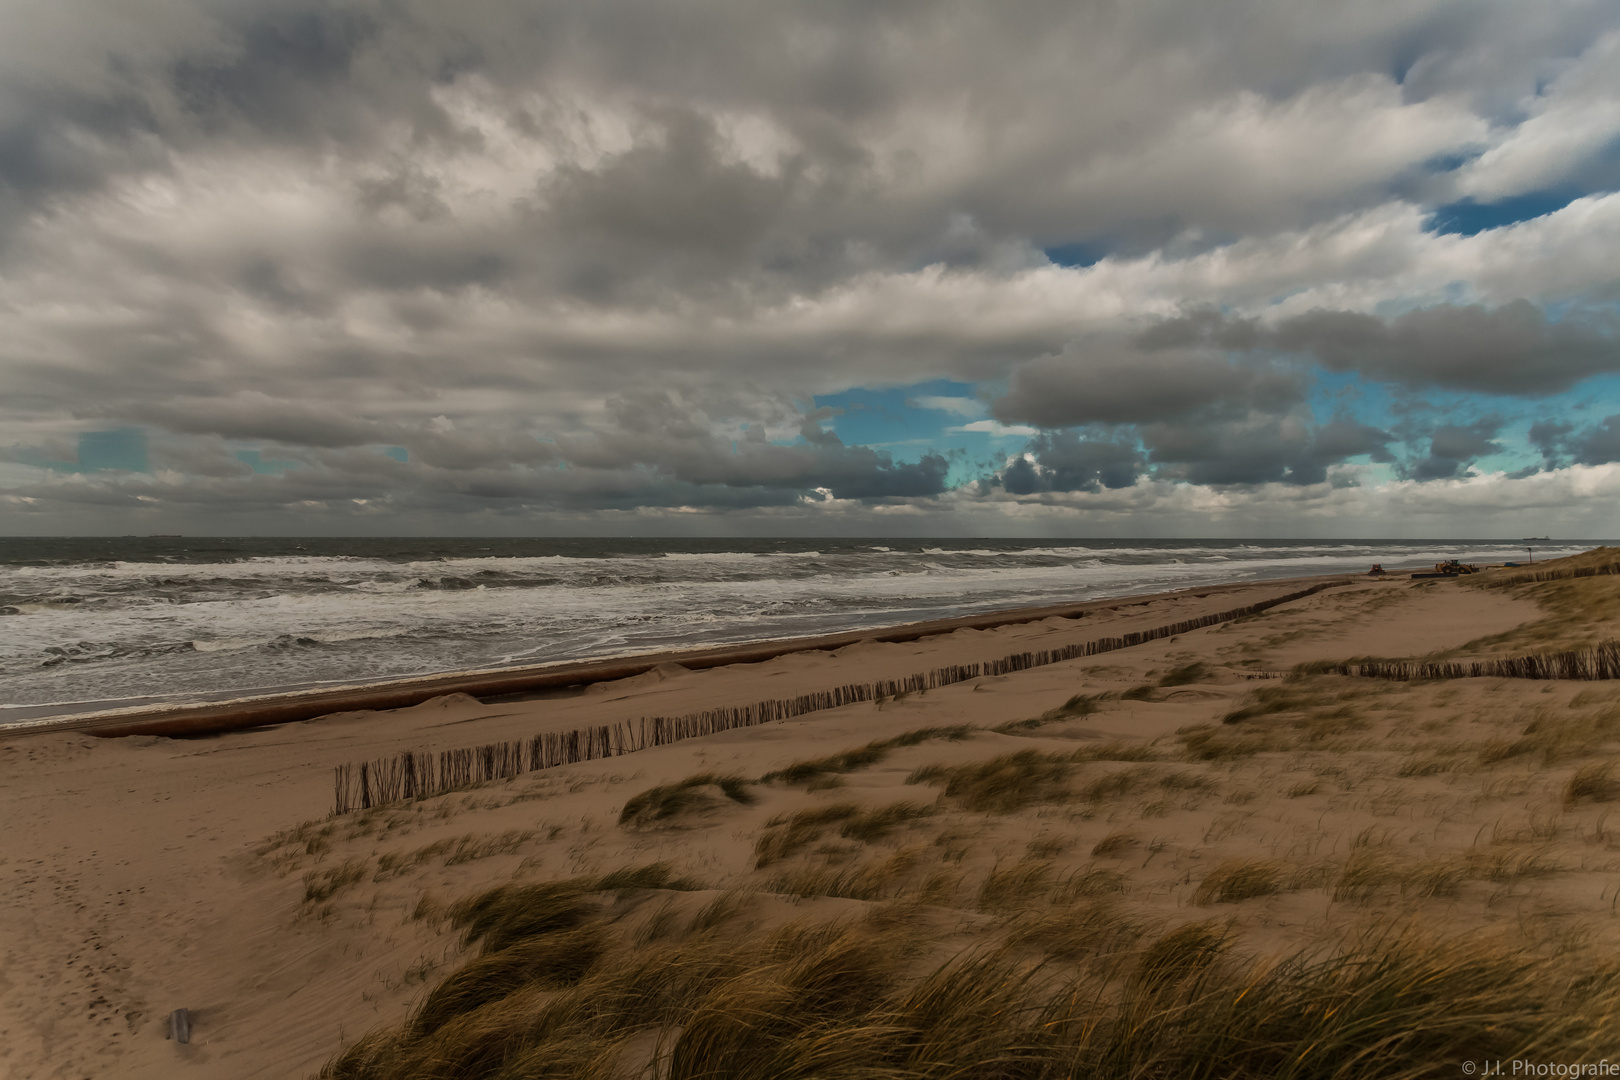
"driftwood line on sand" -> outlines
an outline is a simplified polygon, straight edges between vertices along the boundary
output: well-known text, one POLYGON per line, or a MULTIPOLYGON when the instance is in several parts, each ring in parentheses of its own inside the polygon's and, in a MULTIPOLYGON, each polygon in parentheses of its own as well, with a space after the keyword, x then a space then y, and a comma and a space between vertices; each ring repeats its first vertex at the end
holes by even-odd
POLYGON ((830 690, 671 717, 654 717, 563 732, 543 733, 530 738, 446 751, 408 751, 389 757, 334 768, 335 814, 427 797, 480 782, 512 777, 526 772, 620 755, 693 737, 790 718, 837 707, 941 687, 983 676, 1001 675, 1121 649, 1253 615, 1345 583, 1325 582, 1260 602, 1115 637, 1108 637, 1051 650, 1027 651, 975 664, 945 666, 899 679, 846 685, 830 690))

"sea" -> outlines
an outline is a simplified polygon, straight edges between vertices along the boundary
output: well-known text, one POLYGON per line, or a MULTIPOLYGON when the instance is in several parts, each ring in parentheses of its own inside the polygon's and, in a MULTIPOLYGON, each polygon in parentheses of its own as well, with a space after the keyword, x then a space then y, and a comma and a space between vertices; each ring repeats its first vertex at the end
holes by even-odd
MULTIPOLYGON (((213 700, 282 690, 374 682, 438 672, 514 666, 824 633, 1035 605, 1047 605, 1204 585, 1367 570, 1375 562, 1394 572, 1456 557, 1469 562, 1525 561, 1525 541, 1026 540, 948 539, 514 539, 125 537, 121 538, 0 538, 0 727, 141 704, 213 700)), ((1534 543, 1536 560, 1577 553, 1601 541, 1534 543)))

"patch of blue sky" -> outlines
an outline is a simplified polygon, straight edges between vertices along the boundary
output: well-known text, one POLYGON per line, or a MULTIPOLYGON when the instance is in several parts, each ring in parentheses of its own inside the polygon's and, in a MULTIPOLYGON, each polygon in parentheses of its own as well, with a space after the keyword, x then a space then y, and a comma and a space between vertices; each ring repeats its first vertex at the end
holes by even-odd
POLYGON ((1111 253, 1114 245, 1102 240, 1088 240, 1053 246, 1043 249, 1045 256, 1055 265, 1066 268, 1087 268, 1095 265, 1111 253))
POLYGON ((115 470, 137 472, 148 472, 147 437, 143 431, 133 428, 122 428, 117 430, 85 432, 78 439, 78 463, 83 471, 115 470))
POLYGON ((1562 209, 1588 192, 1572 186, 1560 186, 1507 197, 1493 202, 1477 202, 1471 197, 1437 207, 1425 221, 1425 230, 1440 235, 1454 234, 1468 236, 1545 216, 1562 209))
POLYGON ((112 430, 83 432, 77 438, 76 461, 69 462, 53 459, 38 451, 24 451, 18 458, 23 464, 68 473, 87 473, 105 471, 150 472, 145 431, 135 428, 121 428, 112 430))
POLYGON ((405 463, 409 462, 409 453, 407 449, 401 446, 383 446, 380 451, 383 455, 392 459, 398 462, 405 463))
POLYGON ((993 461, 999 465, 1008 455, 1022 451, 1036 429, 1021 425, 1005 426, 994 420, 974 384, 941 378, 901 387, 861 388, 816 397, 814 404, 843 411, 823 422, 823 427, 836 432, 845 445, 862 445, 888 452, 898 462, 915 462, 931 452, 945 454, 953 459, 949 481, 956 484, 980 475, 979 463, 993 461))

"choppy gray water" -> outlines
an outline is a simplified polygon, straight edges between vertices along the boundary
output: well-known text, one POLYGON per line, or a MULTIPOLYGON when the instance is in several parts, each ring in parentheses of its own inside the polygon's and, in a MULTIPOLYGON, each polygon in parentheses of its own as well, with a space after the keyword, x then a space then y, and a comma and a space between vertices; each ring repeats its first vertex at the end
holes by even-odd
MULTIPOLYGON (((333 683, 363 682, 440 671, 525 664, 698 645, 805 635, 1030 605, 1042 605, 1215 583, 1365 570, 1376 560, 1389 568, 1423 566, 1450 556, 1486 562, 1525 558, 1518 541, 1176 541, 287 539, 114 538, 110 539, 0 539, 0 724, 153 700, 182 700, 333 683)), ((1595 542, 1538 545, 1537 559, 1583 551, 1595 542)))

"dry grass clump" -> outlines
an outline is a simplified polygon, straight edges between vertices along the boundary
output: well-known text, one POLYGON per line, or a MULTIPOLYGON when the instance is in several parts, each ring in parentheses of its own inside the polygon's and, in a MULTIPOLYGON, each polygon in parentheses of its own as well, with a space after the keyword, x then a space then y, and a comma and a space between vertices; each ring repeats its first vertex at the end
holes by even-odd
POLYGON ((1162 760, 1164 755, 1145 743, 1120 740, 1111 740, 1085 744, 1069 754, 1069 760, 1076 763, 1107 761, 1130 762, 1150 762, 1162 760))
POLYGON ((310 871, 304 875, 305 903, 318 903, 328 900, 345 889, 365 879, 367 872, 366 861, 350 859, 339 865, 310 871))
POLYGON ((1389 691, 1382 687, 1357 685, 1341 679, 1307 678, 1297 672, 1281 685, 1262 687, 1251 692, 1240 707, 1227 713, 1223 718, 1223 723, 1230 724, 1287 713, 1301 713, 1309 722, 1297 726, 1302 730, 1316 730, 1329 721, 1341 720, 1353 715, 1352 702, 1389 691))
POLYGON ((815 867, 787 872, 768 881, 763 887, 765 891, 806 898, 831 897, 867 901, 883 900, 895 894, 897 882, 915 868, 921 855, 916 849, 903 849, 886 858, 877 858, 852 868, 815 867))
POLYGON ((1193 662, 1188 664, 1175 667, 1159 678, 1157 685, 1162 688, 1178 687, 1197 683, 1206 680, 1210 674, 1208 666, 1202 662, 1193 662))
POLYGON ((1430 776, 1457 770, 1461 767, 1462 761, 1454 755, 1423 756, 1417 755, 1406 760, 1396 769, 1396 776, 1402 778, 1430 776))
POLYGON ((1037 948, 1056 961, 1084 963, 1093 973, 1105 973, 1121 966, 1121 961, 1149 930, 1146 924, 1127 915, 1117 897, 1104 897, 1066 905, 1056 904, 1043 911, 1033 911, 1011 924, 1007 939, 1009 946, 1037 948))
POLYGON ((1480 764, 1489 765, 1527 755, 1539 756, 1544 764, 1550 765, 1574 757, 1588 756, 1612 748, 1620 736, 1620 708, 1610 707, 1582 713, 1568 708, 1539 708, 1518 738, 1489 740, 1479 746, 1477 757, 1480 764))
MULTIPOLYGON (((1143 770, 1128 770, 1103 776, 1077 793, 1066 785, 1077 765, 1104 761, 1147 762, 1160 760, 1161 755, 1151 747, 1138 742, 1112 741, 1085 745, 1069 753, 1027 750, 955 766, 931 765, 914 770, 907 779, 907 784, 941 784, 944 797, 957 801, 968 811, 1006 813, 1047 802, 1061 802, 1076 797, 1099 802, 1134 789, 1146 774, 1143 770)), ((1174 788, 1178 780, 1168 780, 1165 786, 1174 788)), ((1194 780, 1192 786, 1201 787, 1203 782, 1194 780)))
POLYGON ((1193 894, 1192 902, 1200 907, 1218 903, 1235 903, 1284 891, 1287 878, 1287 866, 1277 861, 1246 858, 1224 860, 1207 874, 1193 894))
POLYGON ((1190 760, 1208 762, 1228 761, 1246 758, 1262 753, 1283 751, 1292 748, 1292 742, 1273 731, 1235 730, 1229 727, 1218 727, 1208 724, 1198 724, 1179 729, 1176 734, 1190 760))
POLYGON ((1563 795, 1563 802, 1566 807, 1571 807, 1582 801, 1609 802, 1620 800, 1620 781, 1613 776, 1614 764, 1611 760, 1585 766, 1576 772, 1566 784, 1563 795))
POLYGON ((934 765, 917 769, 907 779, 907 783, 943 783, 943 795, 976 812, 1012 812, 1039 802, 1060 800, 1067 797, 1066 781, 1075 768, 1071 756, 1027 750, 953 767, 934 765))
POLYGON ((1048 724, 1093 714, 1098 711, 1097 701, 1099 697, 1076 694, 1070 698, 1062 705, 1034 718, 1008 722, 995 726, 991 730, 1003 734, 1016 734, 1035 729, 1048 724))
POLYGON ((1136 836, 1129 831, 1119 830, 1109 834, 1092 847, 1092 855, 1098 857, 1109 857, 1121 855, 1141 843, 1136 836))
POLYGON ((768 772, 759 779, 761 783, 780 781, 791 784, 811 782, 828 775, 846 773, 869 767, 883 760, 893 749, 917 745, 935 739, 958 741, 968 738, 981 730, 971 724, 919 729, 886 739, 876 740, 865 745, 821 758, 797 762, 784 768, 768 772))
POLYGON ((824 806, 813 807, 773 818, 755 843, 756 868, 761 868, 773 862, 787 857, 820 838, 827 826, 852 819, 862 812, 861 807, 852 803, 841 803, 824 806))
POLYGON ((443 839, 408 852, 390 852, 379 856, 373 880, 383 882, 409 872, 438 857, 446 867, 491 857, 513 853, 536 835, 535 830, 509 830, 502 833, 491 835, 469 834, 459 837, 443 839))
POLYGON ((1004 911, 1043 902, 1052 891, 1054 884, 1054 864, 1048 860, 1026 859, 1004 869, 995 869, 985 879, 978 892, 975 906, 982 911, 1004 911))
POLYGON ((751 804, 757 799, 748 789, 749 782, 740 776, 704 773, 688 777, 675 783, 653 787, 630 798, 621 811, 619 824, 629 827, 642 827, 664 823, 675 817, 714 806, 718 802, 708 789, 715 788, 728 800, 745 805, 751 804))
POLYGON ((913 821, 931 816, 936 812, 934 807, 912 802, 902 801, 875 808, 864 808, 854 803, 842 803, 809 808, 773 818, 755 843, 756 869, 791 855, 821 838, 826 829, 836 825, 842 838, 864 843, 882 838, 896 828, 913 821))

